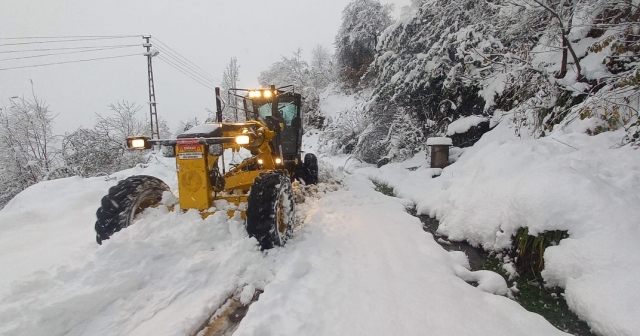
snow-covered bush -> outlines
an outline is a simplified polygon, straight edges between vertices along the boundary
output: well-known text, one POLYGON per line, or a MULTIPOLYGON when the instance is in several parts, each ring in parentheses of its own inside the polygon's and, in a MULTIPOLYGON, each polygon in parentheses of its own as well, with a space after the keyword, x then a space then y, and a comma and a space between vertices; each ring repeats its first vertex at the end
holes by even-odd
POLYGON ((146 153, 136 150, 130 150, 126 149, 124 143, 113 140, 111 136, 95 129, 81 128, 73 132, 69 133, 64 137, 62 150, 65 167, 69 171, 69 175, 75 175, 85 177, 95 176, 101 174, 108 174, 135 166, 136 164, 146 162, 146 153))

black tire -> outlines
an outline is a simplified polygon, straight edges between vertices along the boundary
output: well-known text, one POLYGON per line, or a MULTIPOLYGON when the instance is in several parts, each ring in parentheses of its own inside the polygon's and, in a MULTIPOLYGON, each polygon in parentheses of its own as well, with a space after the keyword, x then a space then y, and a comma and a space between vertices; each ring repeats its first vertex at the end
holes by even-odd
POLYGON ((307 153, 304 158, 304 162, 302 166, 303 171, 302 173, 302 177, 307 185, 312 185, 318 183, 318 164, 317 157, 311 153, 307 153))
POLYGON ((161 180, 151 176, 141 175, 133 176, 121 181, 117 185, 110 188, 108 194, 102 198, 101 207, 97 210, 96 215, 97 219, 95 224, 96 238, 97 243, 100 244, 105 240, 109 239, 114 233, 132 224, 134 217, 146 208, 157 205, 162 199, 162 195, 164 191, 168 191, 171 189, 161 180))
POLYGON ((295 205, 292 187, 290 179, 284 171, 274 171, 260 174, 254 181, 249 193, 246 214, 246 228, 249 236, 256 238, 263 249, 269 249, 275 246, 283 246, 291 235, 295 221, 295 205))

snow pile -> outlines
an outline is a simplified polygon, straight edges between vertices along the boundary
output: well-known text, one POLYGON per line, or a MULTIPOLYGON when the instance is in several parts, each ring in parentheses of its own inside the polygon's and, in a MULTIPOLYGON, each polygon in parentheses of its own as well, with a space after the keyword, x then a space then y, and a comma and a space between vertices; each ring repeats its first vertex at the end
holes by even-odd
POLYGON ((521 227, 527 227, 532 235, 551 230, 568 230, 570 237, 559 244, 546 250, 543 276, 548 285, 564 287, 569 307, 598 333, 610 335, 630 335, 640 333, 640 322, 635 315, 640 309, 640 291, 636 284, 640 274, 640 229, 637 222, 640 217, 640 152, 629 147, 617 148, 616 143, 624 136, 624 132, 609 132, 591 137, 584 134, 555 132, 549 137, 538 139, 516 139, 511 124, 505 121, 488 133, 474 146, 468 149, 457 162, 444 169, 440 177, 431 180, 431 170, 424 168, 408 172, 398 164, 386 166, 380 169, 364 168, 359 171, 394 187, 399 196, 409 198, 416 203, 419 213, 434 216, 441 220, 439 231, 454 240, 465 240, 490 250, 510 247, 512 235, 521 227))
MULTIPOLYGON (((265 259, 254 239, 247 236, 243 221, 238 218, 230 219, 222 211, 203 220, 197 212, 170 212, 164 207, 147 210, 133 226, 119 232, 100 246, 95 243, 95 212, 107 190, 117 180, 69 178, 37 184, 21 193, 0 212, 0 263, 2 270, 0 298, 0 335, 182 335, 194 333, 200 324, 230 296, 245 286, 261 289, 273 276, 270 259, 265 259)), ((162 160, 146 168, 140 167, 117 174, 120 179, 135 173, 159 176, 175 187, 173 160, 162 160)))
POLYGON ((488 120, 488 118, 475 115, 463 117, 456 120, 449 124, 447 130, 446 135, 451 136, 455 134, 459 134, 467 132, 470 128, 479 125, 479 124, 488 120))

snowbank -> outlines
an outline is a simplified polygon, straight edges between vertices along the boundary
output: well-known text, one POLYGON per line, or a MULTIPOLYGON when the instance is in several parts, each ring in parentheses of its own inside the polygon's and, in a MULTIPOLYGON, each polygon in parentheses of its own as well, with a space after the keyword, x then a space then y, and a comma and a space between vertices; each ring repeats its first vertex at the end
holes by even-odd
POLYGON ((489 120, 488 118, 474 115, 471 116, 463 117, 456 120, 449 124, 447 130, 446 135, 451 136, 455 134, 459 134, 467 132, 471 127, 474 127, 485 121, 489 120))
POLYGON ((465 240, 490 250, 506 248, 511 245, 511 236, 521 227, 528 227, 531 235, 548 230, 568 230, 571 237, 546 250, 543 276, 548 285, 564 287, 569 307, 598 333, 609 335, 631 335, 640 333, 640 321, 635 317, 640 308, 640 289, 636 286, 640 274, 640 228, 638 224, 640 213, 640 152, 627 147, 617 148, 616 144, 624 133, 605 133, 592 137, 582 134, 557 132, 548 137, 540 139, 516 139, 509 122, 503 122, 462 155, 457 162, 443 170, 440 177, 433 179, 431 169, 419 169, 412 172, 404 169, 397 163, 380 168, 363 168, 358 171, 394 187, 399 196, 408 198, 416 202, 419 213, 437 217, 442 221, 438 231, 455 240, 465 240))
MULTIPOLYGON (((2 271, 0 291, 0 335, 191 335, 226 298, 246 286, 261 289, 273 276, 270 260, 263 257, 254 239, 247 236, 243 221, 229 218, 222 212, 203 220, 197 212, 171 213, 164 207, 149 210, 132 226, 118 233, 100 246, 96 244, 94 228, 95 214, 101 198, 116 180, 70 178, 40 183, 28 188, 11 201, 0 213, 0 267, 2 271)), ((159 158, 147 168, 139 167, 112 175, 120 179, 133 174, 147 174, 159 177, 175 188, 175 170, 172 159, 159 158)))

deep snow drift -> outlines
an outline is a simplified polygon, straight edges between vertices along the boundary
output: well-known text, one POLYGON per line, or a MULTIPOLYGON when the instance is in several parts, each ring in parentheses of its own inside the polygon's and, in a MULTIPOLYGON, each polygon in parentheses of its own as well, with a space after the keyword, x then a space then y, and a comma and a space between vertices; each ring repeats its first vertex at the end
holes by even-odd
POLYGON ((379 169, 368 167, 355 170, 393 187, 398 196, 410 199, 417 205, 418 212, 442 220, 438 231, 455 240, 465 240, 489 250, 498 250, 510 246, 512 235, 521 227, 527 227, 532 235, 549 230, 568 230, 570 237, 545 252, 545 269, 542 274, 547 285, 564 287, 568 305, 598 333, 606 335, 640 335, 640 323, 636 313, 640 311, 640 290, 637 285, 640 274, 640 205, 640 152, 627 146, 620 148, 616 143, 624 136, 623 132, 609 132, 594 136, 571 132, 571 127, 540 139, 515 138, 512 123, 507 119, 486 135, 474 146, 466 149, 458 161, 443 170, 429 168, 424 154, 402 164, 390 164, 379 169), (415 171, 406 170, 409 166, 418 167, 415 171))
MULTIPOLYGON (((259 300, 253 304, 236 333, 241 335, 423 334, 427 332, 435 334, 547 335, 562 334, 539 316, 528 312, 507 298, 485 292, 502 293, 507 286, 498 275, 469 272, 467 259, 460 253, 446 253, 405 209, 411 202, 382 195, 373 190, 372 183, 362 176, 342 175, 330 169, 323 169, 322 178, 341 178, 342 189, 332 192, 338 184, 322 185, 298 207, 300 215, 307 217, 288 245, 265 253, 259 251, 256 240, 248 237, 241 221, 220 213, 203 220, 196 212, 170 213, 163 207, 147 210, 134 225, 116 234, 101 246, 94 243, 94 213, 101 197, 116 180, 71 178, 41 183, 26 190, 0 212, 2 287, 0 294, 0 335, 184 335, 193 333, 230 295, 249 296, 254 289, 265 289, 259 300), (480 289, 467 284, 461 278, 480 280, 480 289)), ((132 174, 147 174, 160 177, 175 189, 175 172, 171 160, 160 158, 146 168, 137 168, 114 175, 118 180, 132 174)))

